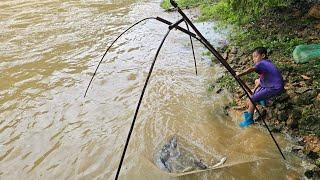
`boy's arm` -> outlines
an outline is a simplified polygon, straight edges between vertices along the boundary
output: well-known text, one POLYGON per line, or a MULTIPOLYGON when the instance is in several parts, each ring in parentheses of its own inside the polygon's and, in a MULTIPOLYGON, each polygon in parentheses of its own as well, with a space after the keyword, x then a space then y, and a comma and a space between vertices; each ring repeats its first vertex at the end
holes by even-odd
POLYGON ((252 67, 246 70, 241 73, 237 74, 237 77, 240 77, 250 73, 256 71, 256 68, 254 67, 252 67))

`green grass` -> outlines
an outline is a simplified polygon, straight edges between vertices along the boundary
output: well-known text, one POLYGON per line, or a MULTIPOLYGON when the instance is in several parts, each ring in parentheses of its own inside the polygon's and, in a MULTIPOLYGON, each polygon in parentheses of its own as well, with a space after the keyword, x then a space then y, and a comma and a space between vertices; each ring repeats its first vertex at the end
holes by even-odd
POLYGON ((231 91, 232 92, 234 92, 236 88, 238 85, 236 81, 231 75, 227 74, 228 75, 225 75, 221 77, 217 80, 217 83, 219 83, 221 87, 225 88, 231 91))
MULTIPOLYGON (((213 0, 176 0, 177 4, 178 2, 179 7, 183 8, 190 7, 188 8, 192 7, 196 7, 203 4, 208 4, 213 2, 213 0)), ((163 0, 160 5, 163 9, 167 10, 171 8, 172 7, 169 0, 163 0)))
POLYGON ((243 50, 248 51, 252 50, 256 47, 262 47, 260 46, 266 47, 269 51, 274 52, 278 52, 284 56, 291 57, 291 55, 295 47, 295 46, 306 43, 304 39, 293 36, 288 35, 276 34, 269 34, 268 29, 259 31, 256 29, 252 29, 245 31, 241 31, 241 30, 237 28, 231 36, 231 41, 236 44, 242 47, 243 50))
POLYGON ((204 21, 211 20, 213 19, 222 21, 225 23, 235 23, 237 20, 237 16, 235 12, 233 11, 232 10, 229 4, 223 1, 218 2, 220 3, 212 4, 207 4, 201 5, 201 15, 199 18, 200 21, 204 21))
POLYGON ((160 5, 163 9, 167 10, 171 8, 171 4, 170 4, 169 0, 163 0, 160 5))

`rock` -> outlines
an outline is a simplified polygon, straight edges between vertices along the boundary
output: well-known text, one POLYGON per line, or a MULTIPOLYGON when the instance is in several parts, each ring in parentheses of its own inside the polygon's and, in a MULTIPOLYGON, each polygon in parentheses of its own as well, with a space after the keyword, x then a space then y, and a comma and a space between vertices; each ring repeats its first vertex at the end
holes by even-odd
POLYGON ((231 63, 236 63, 236 59, 235 61, 236 57, 234 54, 229 54, 228 57, 228 61, 231 63))
POLYGON ((231 49, 230 53, 233 54, 237 54, 238 50, 234 45, 231 49))
POLYGON ((167 12, 172 12, 176 11, 176 8, 172 7, 171 8, 164 10, 167 12))
POLYGON ((311 78, 307 76, 303 75, 300 76, 305 80, 310 80, 311 78))
POLYGON ((278 103, 277 105, 276 103, 276 108, 281 111, 282 109, 283 111, 286 107, 286 104, 282 103, 278 103))
POLYGON ((305 148, 303 146, 299 146, 295 145, 291 147, 291 152, 297 153, 297 152, 302 150, 305 148))
POLYGON ((259 121, 266 118, 267 112, 264 108, 260 113, 261 115, 260 117, 258 113, 255 113, 254 116, 255 121, 259 121))
POLYGON ((320 137, 319 137, 315 135, 307 135, 309 136, 305 136, 303 139, 304 144, 305 143, 306 150, 320 153, 320 137))
POLYGON ((303 138, 302 137, 298 137, 297 136, 296 141, 300 146, 303 146, 307 143, 305 143, 303 138))
POLYGON ((316 4, 318 5, 314 5, 313 8, 312 6, 308 13, 309 16, 312 17, 319 19, 320 19, 320 4, 316 4))
POLYGON ((308 170, 312 170, 312 171, 317 169, 317 166, 316 165, 304 160, 305 161, 302 161, 301 165, 303 168, 308 170))
POLYGON ((283 93, 275 98, 276 101, 281 102, 288 100, 290 97, 287 93, 283 92, 285 93, 283 93))
MULTIPOLYGON (((320 133, 320 118, 319 114, 316 114, 319 112, 306 112, 305 118, 304 116, 300 121, 299 119, 299 129, 306 132, 317 134, 319 137, 320 133)), ((318 145, 319 150, 320 152, 320 145, 318 145)), ((309 107, 308 109, 310 110, 311 108, 309 107)))
POLYGON ((300 120, 302 116, 302 112, 301 110, 297 108, 293 108, 290 112, 289 118, 286 123, 289 128, 294 129, 298 127, 299 123, 299 118, 300 120))
POLYGON ((301 119, 302 115, 302 111, 301 110, 297 108, 293 108, 291 111, 291 118, 295 120, 297 120, 301 119))
POLYGON ((268 111, 268 117, 271 117, 271 119, 277 119, 280 113, 280 111, 276 109, 273 111, 268 111))
POLYGON ((299 87, 307 87, 306 83, 304 80, 302 81, 299 82, 299 87))
POLYGON ((240 65, 246 65, 247 64, 247 60, 244 58, 239 58, 237 59, 240 65))
POLYGON ((300 101, 300 96, 296 95, 294 96, 293 97, 291 101, 296 105, 298 105, 300 101))
POLYGON ((295 154, 302 159, 306 158, 305 157, 305 155, 302 150, 300 150, 295 154))
POLYGON ((222 57, 226 60, 228 59, 228 52, 224 52, 226 53, 223 53, 222 57))
POLYGON ((315 160, 319 158, 319 157, 318 153, 311 151, 310 150, 307 154, 307 157, 311 158, 309 159, 315 160))
POLYGON ((282 129, 282 126, 273 126, 275 127, 271 127, 271 132, 276 133, 280 133, 282 129))
POLYGON ((209 168, 201 161, 203 160, 197 161, 199 160, 195 160, 194 163, 195 165, 201 169, 201 170, 209 168))
MULTIPOLYGON (((298 86, 300 87, 296 89, 295 92, 295 93, 300 94, 302 94, 311 90, 312 90, 312 89, 308 87, 304 87, 298 86)), ((298 84, 300 84, 299 82, 298 84)))
POLYGON ((304 174, 307 178, 312 179, 310 178, 315 179, 319 179, 320 177, 320 168, 319 168, 315 165, 310 166, 309 168, 305 168, 307 169, 304 174))
POLYGON ((216 92, 218 94, 222 92, 223 90, 223 88, 219 88, 216 92))
POLYGON ((292 129, 294 129, 298 127, 298 119, 289 118, 286 122, 287 126, 292 129))
POLYGON ((315 174, 314 173, 312 170, 309 170, 305 171, 304 175, 308 178, 309 178, 309 179, 314 177, 315 174))
POLYGON ((291 171, 287 173, 286 176, 286 180, 299 180, 301 175, 300 176, 297 172, 293 171, 291 171))
POLYGON ((319 29, 320 29, 320 22, 318 25, 317 23, 314 27, 314 28, 319 29))
POLYGON ((233 107, 232 108, 232 109, 237 110, 245 110, 246 108, 246 106, 235 106, 233 107))
POLYGON ((316 109, 320 109, 320 92, 315 99, 315 100, 314 104, 316 109))
POLYGON ((278 119, 281 121, 286 121, 288 119, 288 115, 287 112, 283 111, 280 111, 278 115, 278 119))
POLYGON ((299 96, 297 97, 299 98, 295 98, 294 101, 296 104, 297 105, 307 105, 312 104, 314 99, 316 98, 318 94, 316 90, 309 90, 311 89, 308 90, 304 92, 299 96))
POLYGON ((226 41, 223 41, 223 45, 220 49, 222 52, 229 53, 228 47, 230 46, 228 46, 226 41))
POLYGON ((319 168, 320 166, 320 159, 317 159, 315 163, 319 168))
POLYGON ((229 116, 229 113, 227 109, 224 109, 223 111, 225 116, 229 116))

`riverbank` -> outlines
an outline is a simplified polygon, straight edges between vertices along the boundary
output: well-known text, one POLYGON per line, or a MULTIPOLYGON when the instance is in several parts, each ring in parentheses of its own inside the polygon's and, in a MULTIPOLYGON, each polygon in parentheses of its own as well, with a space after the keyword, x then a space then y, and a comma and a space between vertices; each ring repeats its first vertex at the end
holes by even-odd
MULTIPOLYGON (((289 135, 296 144, 290 151, 307 162, 313 164, 306 168, 305 176, 308 178, 315 178, 320 176, 320 110, 320 61, 315 61, 304 64, 295 64, 292 58, 292 53, 295 46, 302 44, 320 43, 320 11, 316 9, 319 8, 313 1, 304 2, 296 1, 293 3, 269 7, 263 12, 257 13, 252 16, 243 16, 242 20, 238 14, 233 14, 230 10, 227 3, 218 3, 214 4, 207 1, 201 1, 181 0, 180 5, 185 8, 199 6, 201 10, 201 15, 198 20, 210 20, 214 19, 222 21, 223 24, 230 23, 234 26, 229 38, 230 44, 218 50, 238 73, 253 65, 251 58, 251 51, 254 47, 261 46, 267 47, 269 51, 269 56, 281 71, 285 82, 285 92, 280 96, 269 101, 266 108, 266 120, 272 129, 272 133, 281 133, 289 135)), ((229 90, 234 96, 235 101, 231 104, 232 108, 242 112, 246 107, 245 103, 247 98, 243 97, 243 93, 231 76, 225 75, 212 84, 218 83, 221 87, 229 90)), ((253 74, 242 78, 252 88, 254 79, 258 77, 253 74)), ((167 1, 163 1, 162 7, 170 10, 167 1)))

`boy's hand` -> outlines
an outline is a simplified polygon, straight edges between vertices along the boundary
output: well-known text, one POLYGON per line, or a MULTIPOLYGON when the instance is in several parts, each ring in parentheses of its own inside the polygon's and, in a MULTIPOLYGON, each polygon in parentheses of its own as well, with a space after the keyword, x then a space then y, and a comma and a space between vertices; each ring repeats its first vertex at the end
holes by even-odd
POLYGON ((241 73, 236 72, 236 77, 239 78, 240 78, 240 77, 255 71, 255 68, 253 67, 251 68, 250 68, 246 70, 241 73))

